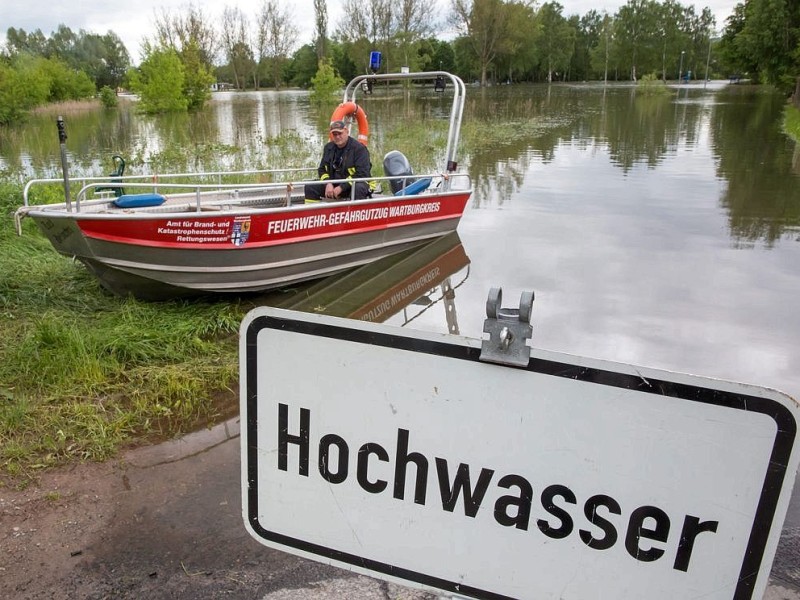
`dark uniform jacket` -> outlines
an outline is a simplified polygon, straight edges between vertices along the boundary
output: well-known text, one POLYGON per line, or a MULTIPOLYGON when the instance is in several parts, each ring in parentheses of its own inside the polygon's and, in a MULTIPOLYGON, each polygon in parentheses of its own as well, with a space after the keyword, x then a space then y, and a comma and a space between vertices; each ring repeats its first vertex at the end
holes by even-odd
MULTIPOLYGON (((333 141, 329 142, 324 146, 323 155, 318 170, 319 179, 323 181, 329 179, 371 178, 371 162, 368 148, 353 138, 348 136, 348 140, 343 148, 339 149, 333 141)), ((351 185, 347 183, 342 183, 342 196, 350 193, 351 185)))

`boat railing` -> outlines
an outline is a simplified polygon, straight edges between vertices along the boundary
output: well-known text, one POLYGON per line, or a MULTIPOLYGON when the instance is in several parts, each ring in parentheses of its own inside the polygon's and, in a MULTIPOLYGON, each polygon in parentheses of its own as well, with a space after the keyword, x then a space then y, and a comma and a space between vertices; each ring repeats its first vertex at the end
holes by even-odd
MULTIPOLYGON (((233 177, 268 178, 279 180, 284 180, 288 177, 295 177, 300 173, 312 173, 317 170, 311 166, 303 168, 273 169, 260 169, 229 171, 221 171, 174 173, 161 173, 139 174, 119 176, 84 176, 71 178, 71 182, 82 186, 81 191, 90 188, 100 195, 101 199, 108 200, 104 196, 116 189, 122 189, 126 187, 151 187, 160 183, 173 182, 180 180, 196 181, 198 178, 210 180, 217 185, 223 185, 224 181, 233 177)), ((45 185, 64 184, 64 178, 43 178, 29 180, 26 184, 23 191, 23 207, 31 206, 30 195, 32 189, 45 185)))
POLYGON ((460 77, 445 71, 415 72, 402 71, 398 73, 366 74, 357 76, 348 83, 343 93, 343 102, 356 102, 357 91, 364 88, 363 84, 368 82, 389 81, 403 81, 412 82, 433 80, 437 89, 443 92, 449 80, 452 90, 452 104, 450 114, 449 128, 445 158, 444 171, 451 173, 457 172, 458 164, 456 157, 465 102, 465 86, 460 77))
MULTIPOLYGON (((159 178, 158 181, 139 182, 131 181, 110 184, 106 181, 94 181, 86 183, 75 195, 75 211, 80 213, 82 208, 95 207, 110 208, 116 198, 112 191, 104 190, 108 197, 95 197, 98 188, 107 188, 111 185, 125 186, 128 198, 134 198, 140 195, 156 195, 166 197, 163 206, 150 205, 141 208, 149 212, 179 209, 200 211, 209 210, 209 205, 213 204, 215 210, 225 207, 249 206, 269 202, 271 207, 290 206, 293 200, 303 200, 304 185, 318 183, 318 179, 287 182, 251 183, 234 182, 198 183, 187 183, 159 178)), ((324 180, 328 183, 339 183, 374 182, 378 189, 374 196, 389 198, 402 195, 439 193, 452 190, 471 190, 471 179, 467 173, 430 173, 413 175, 324 180), (426 191, 411 191, 411 183, 425 180, 426 191), (403 188, 394 195, 391 190, 391 183, 400 181, 403 188)), ((71 205, 64 204, 46 205, 58 211, 66 208, 72 210, 71 205)), ((351 197, 337 200, 359 202, 354 198, 355 186, 351 185, 351 197)), ((20 218, 36 206, 26 206, 19 209, 20 218)), ((53 180, 37 180, 43 183, 53 183, 53 180)))

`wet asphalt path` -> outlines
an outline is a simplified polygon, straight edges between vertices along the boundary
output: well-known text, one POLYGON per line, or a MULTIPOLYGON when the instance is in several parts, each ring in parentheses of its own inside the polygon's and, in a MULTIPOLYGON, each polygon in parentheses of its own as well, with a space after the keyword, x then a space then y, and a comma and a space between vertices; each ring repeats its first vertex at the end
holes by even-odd
MULTIPOLYGON (((83 539, 65 539, 63 547, 55 547, 42 554, 40 567, 47 569, 40 582, 34 577, 13 595, 22 600, 30 598, 113 600, 207 599, 320 600, 327 599, 434 600, 436 596, 403 586, 383 582, 267 548, 251 538, 244 527, 241 516, 239 423, 235 419, 212 429, 198 432, 181 440, 130 451, 107 469, 104 496, 94 499, 82 520, 94 526, 83 528, 83 539)), ((791 505, 766 597, 770 600, 800 600, 800 501, 791 505)))

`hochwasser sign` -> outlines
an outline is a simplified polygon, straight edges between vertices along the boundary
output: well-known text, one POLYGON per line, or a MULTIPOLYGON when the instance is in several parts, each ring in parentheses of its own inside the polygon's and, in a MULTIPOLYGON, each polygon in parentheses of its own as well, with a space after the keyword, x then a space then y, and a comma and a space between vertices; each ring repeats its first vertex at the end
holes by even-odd
POLYGON ((242 473, 245 526, 262 543, 362 573, 427 589, 478 598, 754 598, 763 595, 797 467, 797 403, 773 390, 534 350, 526 368, 480 362, 480 341, 272 309, 259 309, 248 314, 241 329, 242 473))

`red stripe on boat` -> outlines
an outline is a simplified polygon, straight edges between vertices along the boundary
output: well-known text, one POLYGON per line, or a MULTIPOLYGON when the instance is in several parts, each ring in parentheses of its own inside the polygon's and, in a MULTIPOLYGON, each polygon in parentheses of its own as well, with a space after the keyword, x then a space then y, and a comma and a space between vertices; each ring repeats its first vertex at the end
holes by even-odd
POLYGON ((85 237, 131 245, 178 248, 215 249, 248 248, 276 245, 365 232, 459 217, 463 212, 470 194, 457 194, 449 196, 426 196, 394 201, 342 206, 334 203, 318 209, 236 215, 220 213, 196 212, 177 213, 171 218, 157 218, 131 219, 129 214, 119 219, 79 219, 78 224, 85 237))

